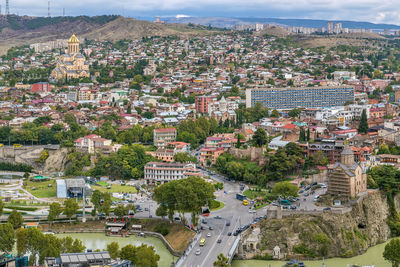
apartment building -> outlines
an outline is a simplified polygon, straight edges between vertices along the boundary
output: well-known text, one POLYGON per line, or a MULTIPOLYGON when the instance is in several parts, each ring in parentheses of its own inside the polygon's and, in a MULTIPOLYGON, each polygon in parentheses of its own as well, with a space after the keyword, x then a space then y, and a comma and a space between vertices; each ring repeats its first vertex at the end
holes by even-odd
POLYGON ((154 129, 154 145, 158 148, 164 148, 166 147, 168 143, 176 141, 177 134, 177 130, 174 128, 166 128, 164 129, 154 129))
POLYGON ((225 149, 222 147, 205 147, 207 148, 202 148, 200 151, 200 156, 199 163, 204 166, 210 164, 208 163, 215 164, 216 164, 216 160, 220 155, 224 153, 225 149))
POLYGON ((147 184, 152 185, 156 183, 163 183, 168 182, 173 180, 177 180, 189 177, 190 176, 201 176, 201 172, 197 169, 195 163, 177 163, 155 162, 150 162, 145 165, 144 170, 144 177, 147 184))
POLYGON ((347 102, 354 102, 354 87, 344 86, 336 86, 334 87, 301 87, 293 88, 289 87, 285 88, 254 88, 246 90, 246 107, 248 108, 253 107, 256 103, 260 103, 264 106, 274 109, 290 109, 302 107, 303 108, 314 108, 325 107, 342 106, 347 102))
POLYGON ((197 113, 206 114, 208 113, 208 108, 209 104, 212 102, 212 97, 210 96, 196 96, 195 103, 195 108, 197 113))

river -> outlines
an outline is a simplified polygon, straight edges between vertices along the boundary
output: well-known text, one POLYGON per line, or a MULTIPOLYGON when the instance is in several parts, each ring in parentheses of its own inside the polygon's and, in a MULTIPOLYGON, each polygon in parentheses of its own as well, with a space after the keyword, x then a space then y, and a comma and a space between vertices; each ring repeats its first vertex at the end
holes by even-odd
MULTIPOLYGON (((135 236, 123 237, 111 237, 107 236, 103 233, 77 233, 73 234, 57 234, 58 237, 62 237, 69 236, 80 239, 86 247, 88 249, 97 250, 95 249, 105 250, 108 243, 114 242, 115 241, 119 243, 120 248, 129 244, 140 246, 141 244, 145 244, 153 246, 160 257, 158 264, 159 267, 170 267, 173 260, 173 256, 166 247, 161 240, 155 237, 139 237, 135 236)), ((175 262, 178 257, 174 257, 175 262)))
MULTIPOLYGON (((72 236, 70 237, 81 239, 86 248, 94 250, 97 249, 104 250, 108 243, 115 241, 119 243, 120 248, 126 245, 130 244, 138 246, 143 243, 154 247, 158 255, 160 255, 159 267, 170 267, 173 259, 174 258, 160 239, 153 237, 139 237, 135 236, 123 237, 109 237, 102 233, 78 233, 74 234, 58 234, 57 237, 72 236)), ((353 265, 351 264, 364 265, 373 265, 377 267, 391 267, 391 264, 383 259, 382 254, 386 243, 369 248, 367 252, 362 255, 350 258, 334 258, 325 260, 326 267, 345 267, 353 265)), ((286 262, 282 261, 272 261, 250 260, 234 260, 231 267, 281 267, 286 262)), ((305 261, 306 267, 321 267, 323 261, 305 261)), ((178 259, 175 256, 175 261, 178 259)))
MULTIPOLYGON (((391 267, 391 264, 387 261, 385 261, 382 255, 386 243, 377 245, 368 249, 367 252, 361 255, 350 258, 334 258, 325 260, 325 267, 346 267, 355 264, 363 266, 369 266, 373 265, 376 267, 391 267)), ((232 267, 282 267, 285 262, 283 261, 270 261, 248 260, 238 260, 233 262, 232 267)), ((303 261, 307 267, 322 267, 322 261, 303 261)))

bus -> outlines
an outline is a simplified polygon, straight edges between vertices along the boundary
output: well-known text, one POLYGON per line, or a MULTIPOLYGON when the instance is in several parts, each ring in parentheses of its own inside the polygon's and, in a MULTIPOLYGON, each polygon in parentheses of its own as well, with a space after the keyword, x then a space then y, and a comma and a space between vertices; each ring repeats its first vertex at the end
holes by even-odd
POLYGON ((200 241, 199 245, 201 246, 201 247, 205 245, 206 239, 204 238, 203 237, 200 241))
POLYGON ((247 206, 249 204, 247 200, 245 200, 247 199, 243 200, 243 205, 247 206))

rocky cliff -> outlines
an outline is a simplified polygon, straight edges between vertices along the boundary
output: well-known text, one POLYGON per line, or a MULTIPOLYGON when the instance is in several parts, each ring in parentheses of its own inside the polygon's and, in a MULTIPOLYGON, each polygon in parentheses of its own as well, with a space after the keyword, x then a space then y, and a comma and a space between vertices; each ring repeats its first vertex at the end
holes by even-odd
MULTIPOLYGON (((246 258, 268 254, 272 256, 274 247, 279 246, 281 258, 301 257, 305 258, 332 257, 349 257, 361 254, 367 250, 367 248, 383 242, 390 237, 390 231, 386 221, 389 214, 389 208, 385 196, 379 192, 373 192, 358 203, 353 206, 352 211, 345 214, 337 214, 326 212, 316 215, 293 215, 279 219, 274 219, 262 221, 259 226, 256 245, 247 246, 248 248, 243 254, 246 258)), ((243 238, 246 245, 246 240, 254 241, 255 235, 249 232, 247 237, 243 238)))

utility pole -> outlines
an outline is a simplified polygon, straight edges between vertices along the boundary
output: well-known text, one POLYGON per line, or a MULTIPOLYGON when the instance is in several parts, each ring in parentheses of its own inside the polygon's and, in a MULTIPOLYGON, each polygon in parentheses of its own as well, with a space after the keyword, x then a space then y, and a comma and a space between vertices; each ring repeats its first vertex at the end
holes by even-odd
POLYGON ((83 207, 82 218, 82 222, 86 222, 85 211, 85 199, 86 201, 85 197, 86 187, 86 181, 85 183, 85 187, 83 189, 83 207))
POLYGON ((6 0, 6 8, 5 13, 6 15, 10 15, 9 6, 9 0, 6 0))
POLYGON ((52 16, 50 14, 50 1, 48 1, 48 17, 52 16))

